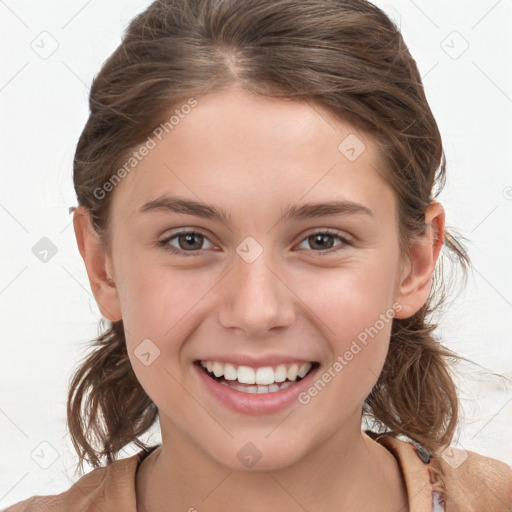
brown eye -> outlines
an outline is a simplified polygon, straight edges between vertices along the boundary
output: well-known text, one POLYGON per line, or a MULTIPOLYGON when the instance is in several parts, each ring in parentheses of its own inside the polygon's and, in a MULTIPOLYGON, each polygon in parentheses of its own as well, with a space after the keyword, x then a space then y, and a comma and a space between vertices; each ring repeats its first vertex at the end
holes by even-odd
POLYGON ((174 234, 158 243, 166 249, 174 253, 181 254, 186 256, 195 254, 203 249, 203 243, 208 240, 203 234, 192 231, 184 231, 174 234), (177 245, 171 245, 171 241, 175 242, 177 245))
POLYGON ((320 250, 324 249, 328 249, 332 248, 333 244, 333 238, 331 235, 323 234, 317 234, 311 235, 308 239, 312 247, 320 250))
POLYGON ((177 236, 177 240, 179 245, 180 245, 180 249, 188 250, 189 249, 200 249, 204 238, 201 234, 189 233, 191 234, 182 234, 177 236))
POLYGON ((309 246, 312 250, 320 255, 324 255, 333 254, 351 244, 349 240, 341 236, 337 232, 325 231, 314 233, 305 238, 302 243, 307 242, 309 246), (334 244, 333 239, 337 239, 342 242, 337 248, 333 249, 334 244))

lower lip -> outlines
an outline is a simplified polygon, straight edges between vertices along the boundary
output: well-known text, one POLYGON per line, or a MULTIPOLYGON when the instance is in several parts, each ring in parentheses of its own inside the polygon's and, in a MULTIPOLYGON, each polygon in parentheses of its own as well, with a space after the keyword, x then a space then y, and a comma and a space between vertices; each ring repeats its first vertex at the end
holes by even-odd
POLYGON ((246 393, 233 389, 221 384, 207 375, 200 365, 196 363, 194 366, 199 377, 209 391, 217 401, 231 410, 242 413, 256 415, 276 413, 288 407, 298 399, 298 395, 308 388, 319 368, 317 367, 313 369, 302 379, 291 386, 279 391, 264 393, 246 393))

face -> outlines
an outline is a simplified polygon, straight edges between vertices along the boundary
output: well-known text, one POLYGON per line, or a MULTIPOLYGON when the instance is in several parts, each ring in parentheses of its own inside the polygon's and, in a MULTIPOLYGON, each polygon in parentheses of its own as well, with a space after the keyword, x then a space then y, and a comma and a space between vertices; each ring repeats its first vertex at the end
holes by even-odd
POLYGON ((394 193, 377 172, 384 164, 371 138, 318 106, 305 102, 253 96, 236 89, 197 97, 197 105, 170 130, 114 189, 111 220, 112 250, 105 265, 116 284, 116 301, 125 325, 129 358, 140 383, 158 407, 163 441, 192 449, 234 469, 250 467, 249 458, 259 458, 257 469, 284 467, 306 457, 326 441, 342 435, 345 439, 360 434, 361 406, 377 380, 387 352, 393 313, 397 306, 397 286, 402 280, 394 193), (184 205, 186 201, 198 202, 203 215, 184 205), (317 203, 338 203, 338 208, 314 207, 317 203), (298 368, 305 377, 297 380, 294 375, 298 368), (210 208, 225 216, 213 216, 210 208))

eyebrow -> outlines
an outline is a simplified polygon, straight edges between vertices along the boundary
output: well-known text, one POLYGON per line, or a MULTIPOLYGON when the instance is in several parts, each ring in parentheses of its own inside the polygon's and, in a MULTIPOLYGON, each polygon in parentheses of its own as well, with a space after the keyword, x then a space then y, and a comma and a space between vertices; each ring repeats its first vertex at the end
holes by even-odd
MULTIPOLYGON (((232 217, 224 209, 198 201, 186 199, 174 196, 164 195, 144 204, 138 211, 142 213, 165 211, 196 216, 229 224, 232 217)), ((296 220, 302 220, 326 216, 362 214, 374 216, 373 211, 361 204, 345 200, 332 200, 334 201, 315 203, 308 203, 301 205, 291 205, 281 212, 281 220, 285 221, 293 219, 296 220)))

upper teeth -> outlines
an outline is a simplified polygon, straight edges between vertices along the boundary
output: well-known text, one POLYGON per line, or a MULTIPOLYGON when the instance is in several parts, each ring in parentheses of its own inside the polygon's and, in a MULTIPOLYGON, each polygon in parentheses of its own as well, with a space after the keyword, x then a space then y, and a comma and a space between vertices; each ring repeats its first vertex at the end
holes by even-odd
POLYGON ((283 382, 287 379, 291 381, 295 381, 297 377, 303 378, 312 367, 312 363, 295 364, 287 365, 281 364, 275 367, 266 366, 266 367, 253 368, 248 366, 236 366, 230 363, 226 363, 207 361, 200 361, 200 364, 217 377, 223 376, 227 380, 237 380, 241 383, 248 384, 252 384, 269 385, 275 383, 283 382))

